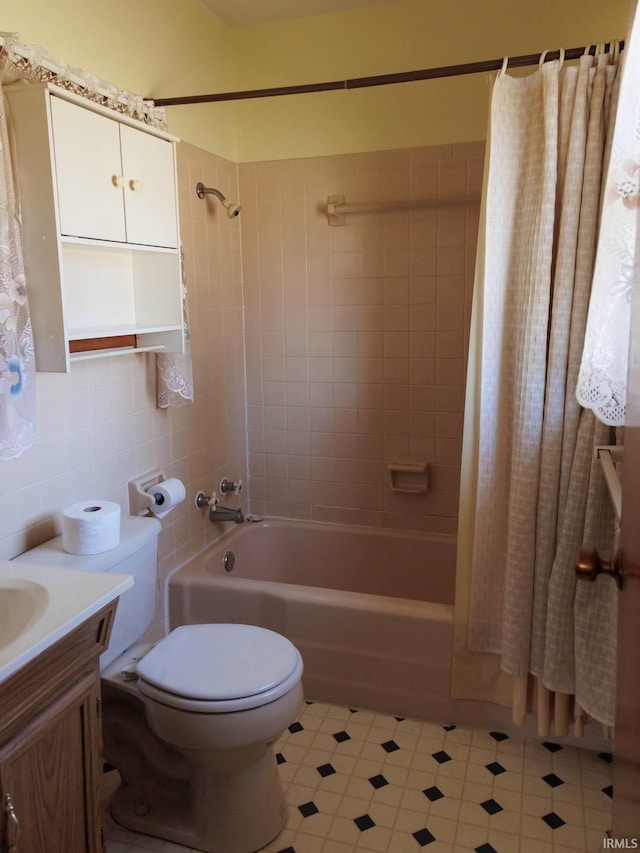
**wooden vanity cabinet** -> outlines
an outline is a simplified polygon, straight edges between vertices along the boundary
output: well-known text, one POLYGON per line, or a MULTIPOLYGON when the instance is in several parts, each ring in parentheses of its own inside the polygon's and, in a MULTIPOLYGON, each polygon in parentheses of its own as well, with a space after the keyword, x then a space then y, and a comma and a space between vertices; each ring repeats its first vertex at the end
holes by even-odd
POLYGON ((100 806, 102 766, 99 656, 107 647, 117 602, 112 602, 17 672, 0 686, 0 853, 103 853, 105 848, 100 806))

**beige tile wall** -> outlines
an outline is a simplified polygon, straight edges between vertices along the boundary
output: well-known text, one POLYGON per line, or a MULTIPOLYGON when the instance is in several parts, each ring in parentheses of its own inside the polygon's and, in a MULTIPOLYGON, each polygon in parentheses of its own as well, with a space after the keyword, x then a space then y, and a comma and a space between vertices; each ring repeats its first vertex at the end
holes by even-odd
POLYGON ((163 411, 155 406, 155 359, 149 355, 79 362, 69 375, 37 374, 38 441, 18 459, 0 464, 0 559, 8 559, 60 532, 63 507, 90 498, 119 501, 126 512, 128 480, 160 466, 187 484, 188 500, 164 520, 160 546, 162 576, 217 538, 220 531, 191 506, 196 490, 214 491, 222 476, 246 479, 244 352, 246 356, 251 509, 257 513, 439 531, 456 530, 465 353, 473 268, 477 207, 349 216, 344 227, 328 227, 325 211, 328 195, 345 195, 348 202, 398 200, 479 190, 483 151, 481 144, 268 163, 236 165, 181 142, 178 153, 180 215, 189 293, 196 404, 163 411), (431 462, 432 490, 427 496, 396 495, 388 488, 386 462, 411 459, 431 462), (244 204, 241 217, 230 221, 217 201, 197 199, 195 185, 200 180, 244 204))
POLYGON ((451 206, 446 200, 467 193, 480 195, 484 143, 240 165, 248 416, 252 511, 269 515, 454 533, 457 518, 465 364, 479 205, 451 206), (348 215, 344 226, 328 226, 326 213, 327 197, 342 194, 348 203, 440 198, 440 208, 348 215), (431 489, 426 495, 395 494, 388 486, 388 462, 421 461, 430 463, 431 489))
MULTIPOLYGON (((195 185, 201 181, 208 187, 215 187, 231 199, 238 196, 237 169, 234 163, 182 142, 179 147, 178 172, 180 224, 184 250, 188 292, 192 358, 194 370, 195 405, 171 411, 177 422, 185 411, 186 421, 180 428, 173 447, 173 464, 181 465, 185 480, 190 486, 186 518, 183 528, 176 531, 176 559, 171 562, 170 569, 195 554, 229 528, 228 524, 211 526, 204 511, 198 512, 193 508, 194 495, 200 488, 208 494, 217 491, 221 477, 247 482, 246 413, 240 231, 240 219, 228 219, 224 209, 214 197, 199 199, 195 192, 195 185)), ((246 490, 240 498, 231 496, 220 500, 223 504, 246 507, 247 494, 246 490)))
POLYGON ((236 165, 183 143, 178 146, 180 216, 189 293, 196 404, 162 411, 155 406, 155 356, 147 355, 118 357, 75 363, 70 374, 37 374, 37 444, 16 460, 0 463, 0 559, 8 559, 61 532, 61 510, 72 503, 93 498, 117 501, 128 512, 128 480, 159 467, 186 482, 188 500, 162 521, 160 564, 163 579, 169 571, 219 536, 221 526, 211 526, 204 511, 198 512, 192 505, 197 489, 215 490, 222 476, 246 478, 245 413, 239 220, 229 221, 223 210, 197 198, 194 185, 200 180, 234 196, 237 192, 236 165))

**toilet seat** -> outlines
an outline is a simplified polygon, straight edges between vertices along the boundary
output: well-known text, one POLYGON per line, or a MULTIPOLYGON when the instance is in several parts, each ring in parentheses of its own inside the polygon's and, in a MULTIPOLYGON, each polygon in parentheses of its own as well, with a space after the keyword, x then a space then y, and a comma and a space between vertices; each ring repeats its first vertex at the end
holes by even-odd
POLYGON ((303 667, 302 658, 293 644, 280 634, 258 626, 225 623, 182 626, 174 630, 139 661, 136 668, 139 690, 151 699, 174 708, 201 713, 222 713, 258 707, 273 701, 287 693, 301 678, 303 667))

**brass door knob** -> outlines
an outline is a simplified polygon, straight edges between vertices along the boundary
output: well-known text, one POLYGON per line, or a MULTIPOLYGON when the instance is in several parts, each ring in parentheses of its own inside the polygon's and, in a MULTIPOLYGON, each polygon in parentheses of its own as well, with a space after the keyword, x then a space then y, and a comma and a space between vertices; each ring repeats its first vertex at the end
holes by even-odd
POLYGON ((612 577, 619 589, 623 588, 624 578, 630 576, 640 577, 640 567, 624 561, 622 551, 618 551, 613 559, 601 558, 596 549, 589 546, 582 546, 577 549, 575 556, 575 571, 578 579, 593 582, 601 574, 612 577))

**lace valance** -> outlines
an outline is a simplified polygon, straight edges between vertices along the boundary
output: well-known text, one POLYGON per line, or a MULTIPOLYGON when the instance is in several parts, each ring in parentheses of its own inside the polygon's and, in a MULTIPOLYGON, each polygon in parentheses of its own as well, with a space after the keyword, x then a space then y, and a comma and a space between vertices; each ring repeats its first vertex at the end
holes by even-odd
POLYGON ((21 44, 19 40, 19 34, 0 32, 0 77, 5 85, 23 80, 30 82, 48 82, 77 94, 121 114, 129 116, 149 125, 167 131, 166 110, 139 96, 118 88, 106 81, 81 69, 70 66, 50 54, 40 46, 21 44))

